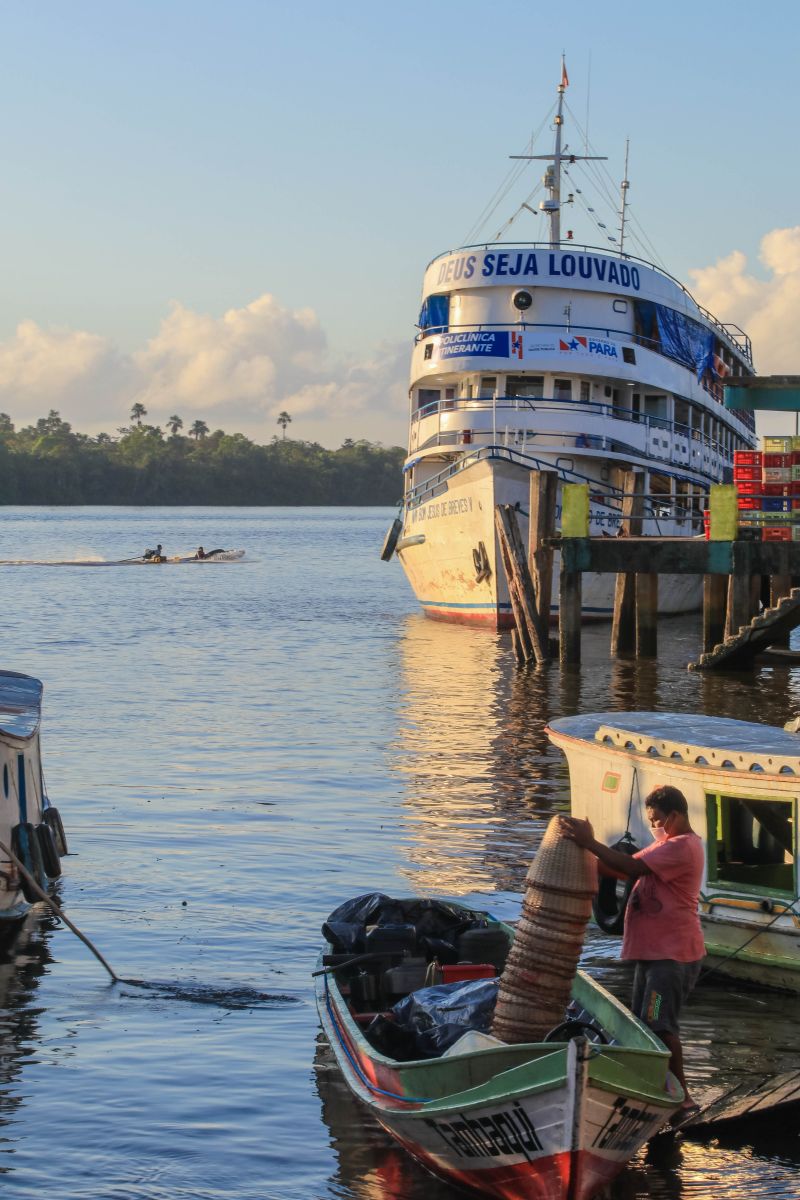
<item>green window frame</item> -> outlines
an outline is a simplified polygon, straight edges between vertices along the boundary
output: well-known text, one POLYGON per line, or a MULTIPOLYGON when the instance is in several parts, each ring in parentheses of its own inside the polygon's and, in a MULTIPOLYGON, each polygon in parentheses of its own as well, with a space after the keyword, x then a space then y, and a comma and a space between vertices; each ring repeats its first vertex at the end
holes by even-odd
POLYGON ((709 884, 732 890, 792 898, 798 894, 796 848, 798 806, 796 798, 782 796, 758 797, 726 792, 706 793, 707 840, 707 875, 709 884))

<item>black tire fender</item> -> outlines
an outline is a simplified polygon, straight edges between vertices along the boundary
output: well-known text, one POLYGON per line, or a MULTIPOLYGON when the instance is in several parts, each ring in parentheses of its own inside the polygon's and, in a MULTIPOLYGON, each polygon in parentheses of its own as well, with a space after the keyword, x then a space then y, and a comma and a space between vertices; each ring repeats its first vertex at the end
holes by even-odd
MULTIPOLYGON (((623 933, 626 906, 635 882, 633 878, 622 880, 609 876, 601 876, 597 893, 592 903, 594 918, 599 928, 605 933, 615 935, 623 933)), ((611 847, 631 856, 637 852, 639 848, 633 839, 628 833, 611 847)))
POLYGON ((386 535, 380 556, 383 561, 389 561, 394 553, 402 530, 402 522, 399 518, 395 518, 386 535))
POLYGON ((38 841, 39 849, 44 870, 49 879, 57 879, 61 874, 61 865, 54 834, 50 825, 43 821, 35 830, 35 834, 38 841))
POLYGON ((68 853, 68 845, 62 820, 58 809, 54 807, 50 806, 43 811, 43 821, 51 828, 55 841, 56 848, 60 857, 65 857, 68 853))

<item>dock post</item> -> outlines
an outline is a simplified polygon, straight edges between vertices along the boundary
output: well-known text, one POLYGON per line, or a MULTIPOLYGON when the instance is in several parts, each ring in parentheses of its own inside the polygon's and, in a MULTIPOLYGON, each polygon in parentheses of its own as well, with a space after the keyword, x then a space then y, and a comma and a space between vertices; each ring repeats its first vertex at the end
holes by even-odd
MULTIPOLYGON (((791 575, 774 575, 770 577, 770 607, 776 607, 782 598, 790 595, 792 588, 792 579, 791 575)), ((773 643, 777 646, 789 647, 790 643, 789 633, 787 632, 773 643)))
POLYGON ((549 653, 549 629, 552 598, 553 550, 550 539, 555 535, 556 506, 558 474, 554 471, 533 471, 531 475, 530 485, 529 552, 529 564, 534 590, 539 638, 543 648, 549 653))
MULTIPOLYGON (((611 658, 632 656, 635 648, 635 619, 636 601, 635 576, 631 573, 619 573, 616 577, 610 651, 611 658)), ((640 536, 642 528, 644 476, 642 472, 628 471, 624 475, 622 514, 620 536, 640 536)))
POLYGON ((539 635, 535 598, 515 509, 509 505, 497 505, 495 509, 495 524, 508 584, 509 594, 521 643, 527 660, 534 656, 538 663, 545 662, 549 652, 549 642, 546 638, 543 645, 539 635))
POLYGON ((725 633, 726 638, 735 635, 741 627, 749 623, 752 615, 751 566, 750 543, 736 540, 733 544, 732 572, 729 576, 725 633))
POLYGON ((658 575, 654 573, 641 573, 636 575, 636 615, 635 624, 637 657, 657 657, 657 620, 658 598, 658 575))
POLYGON ((566 571, 562 567, 559 579, 559 654, 561 664, 579 663, 581 658, 581 619, 582 597, 582 573, 566 571))
MULTIPOLYGON (((564 569, 564 557, 562 553, 559 587, 559 652, 561 664, 580 663, 581 655, 582 572, 564 569)), ((562 489, 562 538, 587 538, 589 529, 589 502, 588 485, 578 484, 563 484, 562 489)))
POLYGON ((727 592, 728 583, 727 576, 707 573, 704 577, 703 590, 703 653, 710 653, 717 644, 721 643, 725 635, 727 592))

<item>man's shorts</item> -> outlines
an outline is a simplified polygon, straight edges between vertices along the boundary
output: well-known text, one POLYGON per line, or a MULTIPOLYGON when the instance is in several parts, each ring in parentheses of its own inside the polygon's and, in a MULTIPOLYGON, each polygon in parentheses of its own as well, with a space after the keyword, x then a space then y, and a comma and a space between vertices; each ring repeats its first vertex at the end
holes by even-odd
POLYGON ((662 960, 636 960, 631 1008, 633 1012, 656 1033, 663 1032, 678 1034, 680 1013, 683 1002, 687 999, 697 981, 703 960, 685 962, 666 959, 662 960))

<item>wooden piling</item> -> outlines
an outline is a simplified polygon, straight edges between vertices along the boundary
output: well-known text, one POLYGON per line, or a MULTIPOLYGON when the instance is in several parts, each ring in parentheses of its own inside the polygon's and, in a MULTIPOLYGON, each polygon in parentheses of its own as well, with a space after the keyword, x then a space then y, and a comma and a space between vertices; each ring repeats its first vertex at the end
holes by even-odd
POLYGON ((736 550, 728 583, 727 607, 725 631, 726 638, 736 634, 740 628, 748 624, 752 616, 752 598, 751 581, 752 575, 749 550, 750 543, 739 542, 734 544, 736 550))
POLYGON ((726 622, 727 588, 728 582, 726 575, 708 574, 704 576, 703 593, 703 653, 709 653, 724 639, 726 622))
POLYGON ((510 597, 522 649, 526 661, 535 658, 538 663, 545 662, 549 655, 549 640, 541 640, 533 585, 528 568, 525 551, 520 532, 515 509, 509 505, 497 505, 495 509, 495 524, 504 564, 510 597))
MULTIPOLYGON (((783 597, 789 596, 792 590, 792 579, 791 575, 774 575, 770 577, 770 607, 777 607, 783 597)), ((790 643, 789 632, 787 632, 779 638, 773 643, 778 646, 788 647, 790 643)))
MULTIPOLYGON (((617 574, 616 578, 610 652, 612 658, 633 656, 636 642, 635 627, 636 596, 635 574, 626 572, 617 574)), ((644 473, 631 471, 625 473, 623 485, 623 501, 620 537, 640 536, 641 532, 643 505, 644 473)))
POLYGON ((562 568, 560 573, 559 592, 559 655, 561 664, 579 663, 581 658, 581 618, 582 596, 582 572, 567 571, 562 568))
POLYGON ((555 533, 556 507, 558 475, 556 471, 533 471, 530 480, 530 505, 528 558, 534 593, 537 626, 541 645, 549 651, 549 630, 552 592, 553 558, 552 538, 555 533))
POLYGON ((636 657, 657 657, 657 619, 658 597, 658 575, 654 573, 640 573, 635 576, 636 606, 635 631, 636 635, 636 657))

